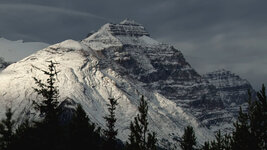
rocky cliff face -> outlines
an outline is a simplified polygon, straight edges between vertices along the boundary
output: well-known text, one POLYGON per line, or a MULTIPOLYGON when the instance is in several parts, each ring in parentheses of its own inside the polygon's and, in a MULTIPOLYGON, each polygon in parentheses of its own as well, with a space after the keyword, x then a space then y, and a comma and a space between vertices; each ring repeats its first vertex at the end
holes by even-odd
MULTIPOLYGON (((93 122, 104 128, 105 124, 103 117, 107 112, 106 105, 110 95, 119 99, 119 106, 116 113, 118 117, 119 138, 124 141, 126 140, 129 132, 129 124, 137 112, 138 101, 141 95, 144 95, 149 102, 149 120, 151 130, 158 133, 159 143, 163 146, 178 145, 177 141, 182 134, 185 126, 190 125, 194 127, 200 144, 213 137, 213 131, 220 129, 226 131, 231 127, 237 111, 231 111, 234 102, 236 107, 243 105, 243 101, 234 99, 240 94, 234 94, 237 88, 242 87, 244 89, 250 86, 230 86, 236 84, 232 84, 228 86, 217 86, 219 82, 225 83, 225 80, 218 80, 220 75, 206 75, 202 76, 195 71, 185 59, 183 55, 180 51, 169 45, 153 40, 143 26, 133 21, 126 20, 118 24, 106 24, 98 31, 80 42, 69 40, 50 46, 31 55, 18 62, 11 65, 4 70, 1 75, 0 86, 0 95, 1 99, 0 104, 1 116, 4 115, 5 106, 11 103, 15 112, 17 118, 24 118, 32 116, 36 116, 31 108, 31 100, 36 100, 41 99, 33 90, 34 83, 33 76, 44 80, 44 76, 37 68, 45 69, 49 60, 59 62, 58 68, 61 72, 58 76, 58 85, 60 92, 60 99, 68 108, 72 104, 81 103, 87 113, 93 122), (229 93, 230 88, 234 96, 228 96, 221 93, 229 93)), ((231 77, 230 73, 226 76, 233 79, 232 83, 239 83, 238 78, 231 77)), ((68 112, 64 115, 68 116, 68 112)))
POLYGON ((223 69, 212 72, 203 75, 203 77, 207 80, 213 85, 215 86, 218 91, 220 96, 223 101, 223 105, 226 106, 224 107, 234 114, 237 115, 240 106, 243 106, 245 109, 248 98, 248 90, 250 90, 252 94, 252 96, 255 96, 255 92, 254 90, 248 81, 235 74, 223 69))
POLYGON ((157 92, 176 103, 176 105, 182 107, 187 112, 194 115, 199 120, 202 125, 212 129, 214 126, 214 131, 216 131, 218 126, 224 123, 230 124, 234 116, 226 110, 221 96, 216 87, 196 72, 185 59, 182 53, 172 46, 158 42, 151 38, 141 25, 132 21, 125 20, 119 24, 106 24, 97 32, 81 42, 92 49, 103 54, 103 57, 113 62, 112 68, 121 75, 137 82, 141 86, 148 90, 152 90, 157 92), (133 27, 135 35, 128 31, 133 27))

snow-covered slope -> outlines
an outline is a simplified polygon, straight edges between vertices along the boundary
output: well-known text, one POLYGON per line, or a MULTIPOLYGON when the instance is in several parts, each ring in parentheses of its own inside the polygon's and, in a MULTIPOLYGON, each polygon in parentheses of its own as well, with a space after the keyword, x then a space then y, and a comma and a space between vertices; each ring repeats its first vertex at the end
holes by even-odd
POLYGON ((47 69, 47 61, 52 61, 60 63, 56 68, 61 71, 58 76, 58 84, 60 91, 60 101, 67 99, 71 99, 82 104, 92 121, 103 127, 106 125, 103 117, 107 112, 106 103, 107 105, 109 94, 118 99, 119 105, 116 112, 118 119, 117 127, 119 128, 119 138, 124 141, 126 140, 129 132, 129 124, 137 112, 137 108, 139 101, 141 95, 145 95, 146 99, 149 100, 149 119, 151 130, 157 132, 161 145, 168 145, 168 142, 176 144, 177 136, 182 136, 183 128, 187 125, 193 125, 196 129, 197 136, 203 141, 212 137, 212 134, 205 128, 201 127, 196 119, 191 115, 183 111, 183 109, 157 92, 153 91, 148 91, 134 81, 121 75, 114 69, 110 60, 103 58, 103 53, 97 53, 86 46, 76 41, 68 40, 49 47, 29 56, 18 62, 11 65, 4 70, 1 75, 0 85, 1 85, 0 91, 1 99, 0 104, 1 116, 4 116, 5 105, 11 105, 15 112, 16 118, 27 118, 33 111, 28 111, 32 100, 36 100, 40 98, 34 92, 32 88, 35 85, 32 76, 41 79, 45 78, 41 71, 35 68, 47 69))
MULTIPOLYGON (((110 95, 119 98, 119 106, 117 110, 119 134, 121 140, 125 141, 129 132, 129 124, 137 112, 137 106, 141 95, 144 95, 149 102, 149 119, 151 130, 158 132, 159 142, 162 145, 167 146, 171 143, 177 146, 179 138, 183 133, 184 126, 191 125, 195 128, 196 134, 200 143, 213 138, 213 132, 219 129, 226 131, 232 127, 232 123, 236 115, 236 111, 231 111, 231 103, 228 107, 227 103, 235 100, 231 98, 227 99, 222 94, 222 89, 215 84, 216 80, 213 81, 205 76, 203 77, 195 71, 185 59, 182 53, 174 47, 157 41, 152 38, 142 25, 133 21, 125 20, 118 24, 113 24, 109 23, 101 27, 101 29, 80 42, 69 40, 53 45, 27 57, 22 60, 7 67, 0 75, 0 95, 1 99, 0 103, 1 117, 4 113, 4 109, 6 105, 12 105, 16 112, 16 116, 20 118, 26 118, 34 112, 30 111, 31 100, 40 99, 33 91, 34 82, 32 77, 44 79, 44 75, 37 68, 45 69, 48 64, 47 61, 52 60, 59 63, 58 68, 61 72, 58 76, 61 101, 69 100, 81 103, 92 120, 102 127, 106 126, 103 117, 107 112, 106 105, 110 95)), ((236 108, 244 103, 236 103, 236 108)))
POLYGON ((49 44, 40 42, 23 42, 22 40, 14 41, 9 40, 1 37, 0 40, 0 57, 3 57, 6 61, 11 62, 15 62, 24 58, 35 52, 48 46, 49 46, 49 44))

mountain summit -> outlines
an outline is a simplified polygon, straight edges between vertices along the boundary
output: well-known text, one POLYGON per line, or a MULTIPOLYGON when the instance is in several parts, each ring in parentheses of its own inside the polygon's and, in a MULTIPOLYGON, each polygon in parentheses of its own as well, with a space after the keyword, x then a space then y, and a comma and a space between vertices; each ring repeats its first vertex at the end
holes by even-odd
MULTIPOLYGON (((46 69, 47 61, 53 61, 59 63, 57 67, 60 72, 58 75, 58 83, 61 103, 67 100, 77 103, 81 103, 91 120, 103 128, 105 128, 105 121, 103 118, 107 112, 106 105, 110 96, 118 99, 119 106, 116 112, 118 119, 117 126, 119 130, 119 137, 123 142, 128 138, 130 122, 137 113, 137 109, 141 95, 144 95, 148 102, 149 108, 148 117, 150 130, 156 132, 159 139, 159 144, 168 148, 173 145, 179 146, 178 141, 182 134, 185 126, 190 125, 194 127, 200 144, 213 137, 213 132, 219 129, 226 131, 233 126, 232 125, 236 111, 229 111, 233 105, 225 105, 224 101, 224 97, 220 95, 221 89, 216 86, 214 79, 213 82, 197 73, 184 58, 183 54, 172 46, 158 42, 150 37, 148 33, 143 26, 133 21, 125 20, 118 24, 106 24, 93 34, 80 42, 69 40, 50 46, 31 55, 16 63, 12 64, 2 71, 0 83, 0 114, 3 118, 6 105, 12 104, 16 117, 21 119, 38 117, 31 107, 32 100, 37 100, 42 99, 33 91, 34 81, 32 77, 44 80, 44 76, 39 70, 34 68, 46 69)), ((241 106, 244 102, 236 103, 236 106, 241 106)))

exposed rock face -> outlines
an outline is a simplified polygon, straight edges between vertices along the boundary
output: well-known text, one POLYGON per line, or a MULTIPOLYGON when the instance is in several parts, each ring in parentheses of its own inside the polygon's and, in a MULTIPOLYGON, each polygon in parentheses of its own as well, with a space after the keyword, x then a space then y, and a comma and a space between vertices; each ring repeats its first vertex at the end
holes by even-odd
POLYGON ((207 80, 213 85, 215 86, 219 93, 224 105, 226 109, 234 113, 232 114, 237 115, 239 110, 239 107, 242 106, 246 109, 246 105, 248 98, 248 90, 250 90, 252 94, 253 98, 255 95, 255 91, 247 80, 243 79, 239 76, 226 70, 222 69, 223 70, 219 70, 205 74, 205 75, 202 76, 207 80))
MULTIPOLYGON (((170 100, 174 101, 176 105, 181 107, 186 111, 192 114, 201 121, 201 124, 210 128, 216 126, 214 130, 217 130, 217 126, 222 122, 227 122, 228 125, 232 121, 233 115, 226 110, 222 100, 220 94, 214 85, 197 73, 184 58, 183 54, 172 46, 158 42, 153 39, 143 30, 134 30, 136 34, 118 34, 110 31, 110 27, 115 26, 112 24, 106 24, 97 32, 81 42, 96 51, 100 51, 104 58, 114 62, 113 63, 112 68, 121 75, 135 81, 138 81, 138 84, 146 89, 155 91, 161 94, 170 100)), ((125 27, 121 28, 117 28, 115 32, 122 33, 128 32, 128 29, 137 27, 143 29, 145 28, 140 25, 127 20, 117 25, 125 27)))
POLYGON ((224 105, 227 106, 238 104, 244 104, 242 103, 246 102, 247 94, 247 90, 252 90, 254 91, 252 87, 248 81, 235 74, 234 74, 229 71, 222 69, 223 70, 219 70, 205 74, 203 77, 208 80, 211 84, 215 86, 220 93, 221 96, 223 101, 224 105))
POLYGON ((7 67, 10 63, 5 62, 3 58, 0 57, 0 72, 7 67))
POLYGON ((138 37, 145 36, 149 36, 149 34, 142 25, 139 24, 133 21, 129 20, 125 20, 123 21, 119 24, 110 24, 109 27, 108 32, 109 30, 112 35, 120 36, 118 35, 127 36, 134 36, 138 37))
MULTIPOLYGON (((31 102, 27 99, 40 99, 33 90, 34 82, 33 77, 44 79, 44 75, 32 66, 45 69, 49 60, 59 62, 58 68, 61 72, 58 76, 59 81, 58 85, 60 92, 60 101, 63 101, 62 106, 69 108, 64 114, 65 118, 69 118, 69 114, 73 112, 74 105, 80 103, 83 107, 93 122, 104 128, 106 123, 103 117, 107 112, 106 104, 110 95, 119 99, 119 105, 116 113, 118 117, 119 138, 123 141, 127 140, 129 125, 130 122, 136 114, 140 96, 143 95, 149 100, 149 115, 150 129, 158 133, 159 141, 160 145, 167 147, 171 145, 178 145, 177 139, 183 134, 183 130, 185 126, 190 125, 194 127, 200 144, 213 137, 213 131, 220 129, 225 131, 232 127, 232 122, 236 113, 235 109, 244 103, 244 101, 235 99, 239 95, 234 93, 239 88, 245 89, 252 86, 241 86, 241 80, 230 73, 226 76, 229 80, 220 80, 220 74, 202 76, 195 71, 185 59, 183 55, 180 51, 169 45, 158 42, 151 38, 143 26, 133 21, 126 20, 118 24, 106 24, 99 30, 80 42, 69 40, 50 46, 31 55, 18 62, 11 65, 5 69, 0 81, 0 111, 9 103, 13 104, 17 118, 29 117, 25 114, 34 114, 34 112, 29 111, 31 102), (226 84, 223 86, 217 86, 226 81, 236 84, 226 84), (236 107, 232 107, 234 102, 236 107), (225 93, 223 97, 221 93, 225 93)), ((0 113, 2 117, 5 113, 1 111, 0 113)), ((241 95, 245 93, 240 92, 241 95)))

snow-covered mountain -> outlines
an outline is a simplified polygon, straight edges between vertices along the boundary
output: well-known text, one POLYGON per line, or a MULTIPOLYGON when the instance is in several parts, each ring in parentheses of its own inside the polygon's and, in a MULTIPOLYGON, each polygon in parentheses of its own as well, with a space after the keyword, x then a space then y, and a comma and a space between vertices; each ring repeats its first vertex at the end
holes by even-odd
MULTIPOLYGON (((60 101, 66 101, 81 103, 91 120, 100 126, 105 128, 105 122, 103 117, 107 112, 106 104, 108 103, 108 97, 111 96, 118 98, 119 105, 116 112, 118 119, 119 138, 123 141, 127 140, 129 132, 129 126, 130 122, 136 114, 140 96, 144 95, 149 102, 149 119, 151 130, 157 132, 160 145, 166 146, 173 145, 179 145, 177 141, 182 134, 185 126, 190 125, 195 128, 196 134, 200 143, 213 138, 213 132, 219 129, 228 130, 232 125, 236 111, 230 111, 229 108, 235 100, 221 95, 227 95, 228 90, 219 86, 219 82, 223 82, 215 73, 214 78, 207 75, 203 77, 195 71, 185 59, 182 53, 174 47, 157 41, 151 38, 149 34, 142 25, 130 20, 125 20, 118 24, 113 24, 109 23, 101 27, 101 29, 80 42, 69 40, 50 46, 31 55, 7 67, 0 75, 0 111, 0 115, 3 116, 6 105, 11 105, 15 112, 16 117, 22 119, 30 116, 34 116, 34 112, 31 107, 32 100, 37 100, 41 98, 31 89, 35 85, 32 77, 36 77, 40 79, 45 79, 41 71, 35 68, 47 69, 48 61, 52 60, 59 63, 57 67, 60 72, 58 75, 58 85, 60 92, 60 101)), ((229 88, 237 82, 236 78, 231 78, 234 80, 229 80, 229 88)), ((239 106, 244 103, 238 101, 234 106, 239 106)), ((232 88, 239 88, 237 85, 232 88)))
POLYGON ((150 37, 143 26, 133 21, 126 20, 118 24, 105 24, 99 31, 82 41, 82 43, 94 50, 102 53, 105 58, 116 64, 111 67, 122 75, 138 82, 138 84, 148 90, 156 91, 168 99, 176 103, 176 105, 182 107, 184 111, 189 113, 196 117, 200 124, 207 127, 213 131, 217 131, 219 127, 222 131, 226 131, 230 129, 236 113, 229 112, 228 108, 224 103, 225 99, 222 96, 219 89, 211 82, 196 72, 185 59, 182 53, 172 46, 156 41, 150 37))
POLYGON ((143 94, 149 101, 149 119, 152 130, 158 133, 162 144, 167 144, 167 141, 174 143, 177 136, 181 135, 183 131, 183 127, 190 124, 196 128, 198 137, 202 137, 203 140, 212 137, 211 133, 205 128, 200 126, 195 118, 191 115, 183 111, 183 109, 157 92, 152 91, 148 91, 131 79, 123 76, 118 73, 112 68, 114 64, 104 57, 101 53, 97 53, 86 46, 76 41, 68 40, 61 43, 51 46, 7 67, 2 73, 0 83, 1 87, 0 91, 1 99, 0 107, 1 111, 1 116, 3 116, 6 105, 11 105, 15 112, 16 118, 25 118, 31 115, 34 111, 28 111, 31 101, 39 98, 34 92, 32 88, 35 85, 32 77, 36 77, 43 80, 45 76, 35 67, 45 69, 47 65, 47 61, 52 60, 59 63, 58 68, 61 72, 58 76, 58 84, 60 91, 60 101, 69 100, 70 99, 82 104, 92 121, 103 127, 106 125, 103 117, 107 112, 106 106, 110 94, 116 98, 119 98, 119 104, 117 111, 118 121, 117 126, 120 130, 119 138, 125 141, 129 132, 129 124, 137 112, 138 101, 143 94))

